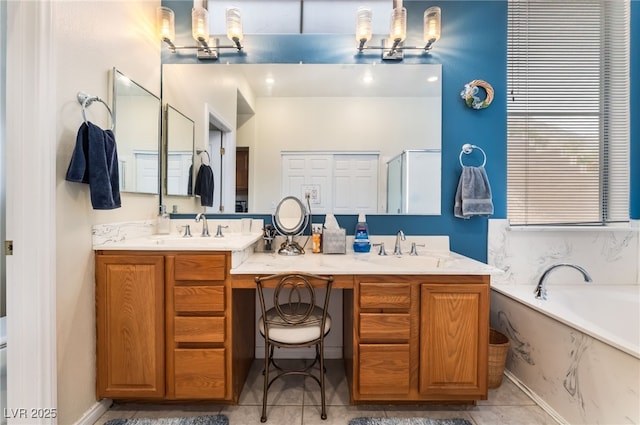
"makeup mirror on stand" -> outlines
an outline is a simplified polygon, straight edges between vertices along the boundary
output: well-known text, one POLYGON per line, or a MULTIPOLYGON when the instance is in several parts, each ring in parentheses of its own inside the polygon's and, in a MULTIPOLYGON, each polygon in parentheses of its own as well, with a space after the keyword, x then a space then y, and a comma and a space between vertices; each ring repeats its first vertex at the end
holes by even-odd
POLYGON ((301 234, 307 226, 309 221, 309 215, 303 203, 297 198, 293 196, 287 196, 280 201, 273 215, 273 223, 278 233, 286 237, 286 241, 281 246, 277 253, 281 255, 291 255, 289 256, 304 254, 304 249, 298 243, 293 240, 293 237, 301 234))

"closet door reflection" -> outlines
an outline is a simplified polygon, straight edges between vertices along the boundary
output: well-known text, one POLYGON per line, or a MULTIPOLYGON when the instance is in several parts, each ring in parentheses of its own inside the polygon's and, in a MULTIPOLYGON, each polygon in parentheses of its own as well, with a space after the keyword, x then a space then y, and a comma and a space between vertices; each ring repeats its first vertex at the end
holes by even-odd
POLYGON ((165 114, 166 124, 166 143, 167 149, 166 180, 166 195, 193 196, 193 176, 194 140, 194 122, 189 118, 171 106, 167 105, 165 114))

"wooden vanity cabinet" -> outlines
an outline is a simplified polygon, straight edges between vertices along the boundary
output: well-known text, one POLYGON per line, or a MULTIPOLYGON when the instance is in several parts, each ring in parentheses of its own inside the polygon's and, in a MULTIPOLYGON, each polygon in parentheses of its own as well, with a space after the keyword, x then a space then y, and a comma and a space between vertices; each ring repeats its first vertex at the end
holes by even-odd
MULTIPOLYGON (((446 277, 439 276, 428 283, 420 284, 420 371, 419 392, 426 397, 436 399, 457 400, 473 399, 487 399, 489 326, 489 283, 450 283, 446 277)), ((476 280, 471 277, 456 278, 463 279, 476 280)))
POLYGON ((181 253, 167 256, 166 309, 166 321, 167 339, 166 343, 167 399, 223 399, 227 397, 227 358, 229 354, 226 343, 228 331, 226 327, 226 294, 228 290, 225 285, 227 270, 227 257, 224 253, 198 254, 181 253))
POLYGON ((352 391, 351 395, 353 403, 405 401, 473 401, 487 398, 487 368, 489 316, 489 276, 459 276, 432 275, 428 276, 357 276, 352 297, 344 297, 353 303, 353 327, 344 331, 352 341, 352 347, 345 348, 346 368, 352 391))
POLYGON ((165 344, 164 307, 164 257, 160 255, 137 255, 96 255, 96 311, 97 367, 96 386, 98 398, 164 398, 165 388, 164 348, 165 344))
POLYGON ((237 402, 253 358, 255 325, 253 320, 238 320, 233 317, 248 311, 253 313, 255 308, 253 293, 249 291, 232 291, 227 280, 230 266, 230 252, 155 252, 150 251, 128 252, 99 251, 96 256, 97 350, 98 361, 97 394, 99 398, 107 397, 117 399, 207 400, 237 402), (232 333, 245 343, 232 343, 232 333))

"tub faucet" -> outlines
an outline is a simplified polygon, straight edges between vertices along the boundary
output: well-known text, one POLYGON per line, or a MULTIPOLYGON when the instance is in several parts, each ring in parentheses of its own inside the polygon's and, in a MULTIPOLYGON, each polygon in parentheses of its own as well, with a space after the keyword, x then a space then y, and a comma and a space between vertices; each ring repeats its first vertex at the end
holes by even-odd
POLYGON ((204 213, 198 213, 195 218, 195 222, 199 222, 201 218, 203 222, 203 224, 201 236, 204 237, 209 237, 210 235, 208 227, 208 225, 206 217, 204 213))
POLYGON ((556 268, 564 266, 573 268, 581 272, 583 275, 585 282, 592 282, 592 279, 588 272, 583 268, 577 265, 566 263, 561 263, 550 266, 546 269, 542 275, 534 291, 535 297, 537 299, 547 300, 546 279, 550 272, 556 268))
POLYGON ((402 255, 401 245, 401 241, 405 241, 406 237, 403 231, 401 229, 397 232, 395 244, 393 255, 402 255))

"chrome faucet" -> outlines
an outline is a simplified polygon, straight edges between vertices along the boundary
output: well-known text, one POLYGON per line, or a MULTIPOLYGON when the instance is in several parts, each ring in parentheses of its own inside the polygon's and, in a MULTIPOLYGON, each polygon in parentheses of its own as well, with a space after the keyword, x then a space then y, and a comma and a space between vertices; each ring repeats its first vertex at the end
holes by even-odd
POLYGON ((201 236, 204 237, 209 237, 210 235, 208 227, 208 225, 206 217, 204 213, 198 213, 195 218, 195 222, 199 222, 201 218, 203 222, 203 224, 201 236))
POLYGON ((550 266, 546 269, 542 275, 534 291, 535 297, 537 299, 547 300, 546 280, 550 272, 556 268, 565 266, 573 268, 581 272, 583 275, 585 282, 592 282, 592 279, 588 272, 583 268, 577 265, 566 263, 561 263, 550 266))
POLYGON ((397 232, 395 244, 393 255, 402 255, 401 245, 401 241, 405 241, 406 237, 403 231, 401 229, 397 232))

